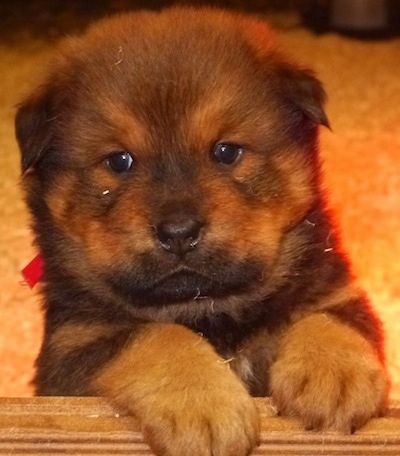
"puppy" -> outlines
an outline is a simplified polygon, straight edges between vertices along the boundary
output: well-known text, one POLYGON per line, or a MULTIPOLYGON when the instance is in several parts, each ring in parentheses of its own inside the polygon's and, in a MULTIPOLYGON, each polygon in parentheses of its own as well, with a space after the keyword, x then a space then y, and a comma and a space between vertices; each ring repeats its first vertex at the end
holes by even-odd
POLYGON ((211 9, 172 8, 159 13, 145 12, 122 15, 96 23, 83 37, 64 40, 41 86, 19 106, 15 127, 22 155, 23 184, 33 220, 33 230, 44 262, 43 293, 46 322, 44 341, 37 362, 36 386, 38 395, 102 395, 136 416, 154 453, 163 456, 243 456, 249 454, 258 441, 258 416, 251 397, 271 395, 280 413, 299 418, 307 429, 351 432, 384 410, 388 388, 380 323, 371 310, 367 297, 354 285, 322 192, 317 143, 319 125, 329 126, 323 107, 324 89, 311 72, 291 62, 274 47, 270 31, 262 22, 211 9))

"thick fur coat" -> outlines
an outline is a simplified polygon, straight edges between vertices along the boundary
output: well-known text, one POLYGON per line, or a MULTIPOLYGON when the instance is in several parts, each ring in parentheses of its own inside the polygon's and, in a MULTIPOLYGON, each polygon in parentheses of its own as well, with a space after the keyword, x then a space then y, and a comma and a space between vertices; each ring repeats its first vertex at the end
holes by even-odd
POLYGON ((274 47, 270 30, 260 21, 217 10, 174 8, 158 13, 144 12, 122 15, 96 23, 85 35, 63 41, 41 85, 19 107, 15 127, 22 155, 23 184, 37 242, 44 261, 43 298, 46 323, 35 383, 39 395, 102 395, 137 416, 153 451, 160 456, 246 456, 258 442, 258 415, 250 396, 271 395, 280 413, 299 418, 307 429, 351 432, 384 410, 388 389, 380 322, 371 310, 366 295, 355 286, 322 192, 318 149, 318 128, 329 124, 324 111, 325 92, 313 73, 294 63, 274 47))

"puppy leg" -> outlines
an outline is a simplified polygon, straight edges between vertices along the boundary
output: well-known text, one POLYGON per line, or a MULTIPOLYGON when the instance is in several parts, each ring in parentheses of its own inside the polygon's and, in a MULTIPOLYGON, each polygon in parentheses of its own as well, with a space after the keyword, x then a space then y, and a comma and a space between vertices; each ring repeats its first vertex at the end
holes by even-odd
POLYGON ((368 419, 382 413, 388 390, 388 381, 385 371, 372 347, 358 332, 327 314, 314 314, 304 318, 293 325, 284 336, 279 349, 277 359, 271 369, 271 390, 274 402, 283 414, 300 417, 307 429, 329 429, 344 432, 351 432, 363 425, 368 419))
POLYGON ((198 335, 180 325, 166 324, 148 324, 125 348, 121 353, 103 368, 94 381, 95 389, 121 406, 126 407, 139 419, 146 439, 155 453, 164 456, 246 456, 257 443, 259 428, 258 414, 254 404, 244 386, 208 343, 198 335))

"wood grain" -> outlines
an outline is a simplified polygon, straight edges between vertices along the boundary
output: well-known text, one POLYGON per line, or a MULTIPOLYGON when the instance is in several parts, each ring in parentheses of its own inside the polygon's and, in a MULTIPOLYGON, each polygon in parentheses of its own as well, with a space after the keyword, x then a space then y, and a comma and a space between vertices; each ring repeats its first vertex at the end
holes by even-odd
MULTIPOLYGON (((38 397, 34 398, 0 398, 0 455, 11 455, 16 456, 72 454, 78 456, 123 455, 144 456, 152 454, 145 442, 134 418, 120 413, 100 398, 53 397, 49 398, 38 397)), ((359 456, 380 455, 400 455, 400 402, 391 402, 387 416, 372 420, 362 429, 355 434, 346 436, 332 433, 321 433, 305 432, 297 421, 277 416, 268 399, 255 399, 262 418, 261 444, 252 455, 324 455, 359 456)))

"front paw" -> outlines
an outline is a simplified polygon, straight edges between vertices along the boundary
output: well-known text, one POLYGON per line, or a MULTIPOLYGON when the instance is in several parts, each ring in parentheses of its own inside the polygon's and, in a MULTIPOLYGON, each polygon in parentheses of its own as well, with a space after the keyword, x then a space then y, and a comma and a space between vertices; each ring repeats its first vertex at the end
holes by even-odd
POLYGON ((278 357, 271 369, 271 389, 273 400, 279 411, 283 414, 300 418, 307 429, 324 430, 331 430, 348 433, 353 432, 364 424, 369 418, 383 414, 387 397, 389 382, 385 371, 368 342, 352 329, 323 315, 313 315, 296 323, 283 338, 278 357))
POLYGON ((209 386, 195 384, 197 379, 193 378, 193 384, 184 390, 176 391, 167 390, 161 394, 152 398, 153 403, 137 409, 144 436, 155 454, 159 456, 247 456, 258 443, 259 435, 259 417, 253 401, 238 380, 230 373, 225 372, 224 378, 217 384, 211 379, 209 386))
POLYGON ((146 325, 141 332, 116 358, 106 365, 97 377, 94 387, 100 394, 105 396, 118 405, 128 409, 140 422, 144 435, 152 450, 158 456, 247 456, 258 443, 259 433, 259 415, 254 403, 244 386, 229 367, 229 364, 221 360, 210 344, 198 335, 179 325, 154 323, 146 325))

